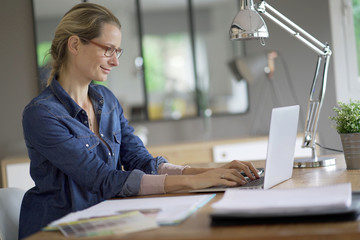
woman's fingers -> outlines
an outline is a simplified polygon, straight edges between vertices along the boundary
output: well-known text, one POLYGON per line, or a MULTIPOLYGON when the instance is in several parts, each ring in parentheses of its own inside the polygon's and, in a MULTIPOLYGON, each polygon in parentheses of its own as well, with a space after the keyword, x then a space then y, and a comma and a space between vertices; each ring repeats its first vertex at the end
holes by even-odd
POLYGON ((223 168, 233 168, 242 171, 251 179, 255 179, 260 177, 258 173, 258 171, 251 162, 246 162, 235 160, 233 160, 233 161, 223 166, 223 168))
POLYGON ((258 171, 251 162, 241 162, 246 166, 244 170, 244 171, 246 175, 252 179, 255 179, 260 177, 258 173, 258 171))
MULTIPOLYGON (((246 179, 245 178, 238 170, 234 169, 226 169, 227 171, 222 172, 220 176, 220 179, 224 180, 221 182, 225 183, 230 181, 231 182, 242 185, 247 183, 246 179)), ((227 185, 226 183, 225 185, 227 185)), ((232 183, 231 185, 233 185, 232 183)))

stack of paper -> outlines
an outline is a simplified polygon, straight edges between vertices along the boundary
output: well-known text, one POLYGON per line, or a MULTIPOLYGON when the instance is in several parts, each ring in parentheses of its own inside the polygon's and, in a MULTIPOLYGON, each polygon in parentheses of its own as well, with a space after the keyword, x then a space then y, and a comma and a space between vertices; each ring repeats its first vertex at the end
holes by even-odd
POLYGON ((49 224, 44 230, 57 230, 61 224, 67 224, 72 222, 76 222, 80 220, 86 220, 96 218, 115 216, 130 211, 138 211, 147 216, 152 215, 158 225, 171 225, 179 223, 188 217, 198 209, 204 205, 213 198, 216 194, 208 194, 204 195, 196 195, 186 196, 145 198, 110 200, 102 202, 87 209, 80 211, 71 213, 49 224))
POLYGON ((218 210, 222 210, 246 213, 261 213, 284 212, 315 211, 330 209, 344 209, 350 207, 352 198, 351 184, 349 183, 335 185, 318 187, 287 189, 255 190, 244 190, 228 189, 221 200, 212 205, 213 209, 218 210))

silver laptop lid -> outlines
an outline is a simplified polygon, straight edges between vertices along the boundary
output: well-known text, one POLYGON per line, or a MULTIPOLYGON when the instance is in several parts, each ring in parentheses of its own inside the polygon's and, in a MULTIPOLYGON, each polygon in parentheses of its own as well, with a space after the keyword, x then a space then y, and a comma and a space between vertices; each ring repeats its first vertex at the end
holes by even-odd
POLYGON ((276 108, 272 110, 270 126, 265 170, 264 189, 268 189, 288 179, 292 176, 295 149, 299 115, 300 108, 299 105, 276 108))

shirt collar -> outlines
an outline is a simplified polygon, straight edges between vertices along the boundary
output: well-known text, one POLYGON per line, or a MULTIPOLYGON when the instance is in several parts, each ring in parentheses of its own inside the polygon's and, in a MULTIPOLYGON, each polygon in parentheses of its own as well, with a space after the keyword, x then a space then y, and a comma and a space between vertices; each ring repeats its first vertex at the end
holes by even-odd
POLYGON ((94 100, 101 105, 103 105, 104 101, 103 99, 104 99, 102 95, 96 90, 96 85, 92 84, 90 84, 89 87, 89 94, 90 98, 94 100))
MULTIPOLYGON (((55 76, 52 81, 50 85, 51 89, 54 94, 64 106, 72 117, 76 117, 76 116, 82 109, 70 96, 63 88, 57 80, 57 76, 55 76)), ((90 84, 89 87, 89 95, 91 99, 93 99, 98 102, 99 102, 101 106, 103 103, 103 98, 100 93, 97 92, 95 87, 94 86, 90 84)))
POLYGON ((52 81, 50 85, 50 87, 54 94, 64 106, 72 117, 75 117, 81 110, 82 109, 70 96, 63 88, 57 80, 57 76, 55 76, 52 81))

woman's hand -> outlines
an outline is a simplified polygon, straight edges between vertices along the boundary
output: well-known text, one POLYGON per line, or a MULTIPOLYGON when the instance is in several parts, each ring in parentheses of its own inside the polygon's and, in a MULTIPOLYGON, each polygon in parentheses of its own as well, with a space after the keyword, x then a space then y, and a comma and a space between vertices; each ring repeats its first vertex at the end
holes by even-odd
POLYGON ((258 171, 251 162, 246 162, 235 160, 234 160, 230 162, 220 167, 220 168, 231 169, 238 169, 236 170, 242 171, 251 179, 255 179, 260 177, 258 173, 258 171))
POLYGON ((246 184, 247 182, 245 178, 237 169, 216 168, 211 170, 210 170, 200 174, 189 176, 189 181, 191 189, 199 189, 222 185, 223 186, 227 186, 232 187, 246 184))
POLYGON ((217 168, 208 169, 204 168, 185 168, 182 176, 167 176, 165 182, 165 191, 168 192, 181 190, 198 189, 206 188, 220 185, 232 187, 240 185, 244 185, 247 182, 245 178, 241 173, 242 171, 251 179, 255 179, 260 177, 257 170, 252 163, 248 162, 243 162, 235 160, 217 168))

